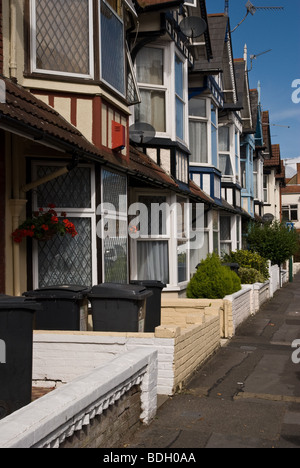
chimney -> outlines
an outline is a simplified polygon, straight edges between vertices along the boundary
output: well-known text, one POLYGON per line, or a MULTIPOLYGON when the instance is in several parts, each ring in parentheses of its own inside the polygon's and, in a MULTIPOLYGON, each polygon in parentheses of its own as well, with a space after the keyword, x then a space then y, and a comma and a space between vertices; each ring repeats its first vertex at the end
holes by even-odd
POLYGON ((300 163, 297 163, 297 185, 300 185, 300 163))

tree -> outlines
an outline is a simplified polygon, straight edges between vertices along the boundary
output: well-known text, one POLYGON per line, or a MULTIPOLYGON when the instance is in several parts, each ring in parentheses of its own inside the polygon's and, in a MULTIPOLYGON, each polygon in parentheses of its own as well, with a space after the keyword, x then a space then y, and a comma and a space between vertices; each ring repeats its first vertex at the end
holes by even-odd
POLYGON ((258 253, 263 257, 269 260, 274 264, 281 266, 282 263, 295 255, 299 248, 299 235, 296 230, 290 228, 284 223, 277 221, 273 221, 275 222, 262 225, 258 224, 251 224, 248 232, 247 239, 250 250, 258 253))

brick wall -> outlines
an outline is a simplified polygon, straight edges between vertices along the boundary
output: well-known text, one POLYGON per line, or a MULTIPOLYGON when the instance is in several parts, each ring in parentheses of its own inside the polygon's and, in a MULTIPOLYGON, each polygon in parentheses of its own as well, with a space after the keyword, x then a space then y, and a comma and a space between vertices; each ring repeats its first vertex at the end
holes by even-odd
POLYGON ((0 130, 0 294, 5 292, 5 165, 4 142, 4 132, 0 130))
POLYGON ((134 386, 129 391, 124 394, 116 404, 108 408, 100 415, 91 420, 89 425, 76 432, 62 443, 59 448, 121 448, 124 440, 129 440, 141 426, 140 418, 141 410, 141 396, 139 386, 134 386))

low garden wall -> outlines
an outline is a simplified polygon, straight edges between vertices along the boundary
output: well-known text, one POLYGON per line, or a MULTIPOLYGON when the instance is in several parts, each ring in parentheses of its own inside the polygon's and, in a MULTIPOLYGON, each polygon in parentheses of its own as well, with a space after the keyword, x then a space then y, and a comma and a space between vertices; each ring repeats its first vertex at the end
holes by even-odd
POLYGON ((56 387, 69 382, 97 367, 108 363, 116 357, 137 348, 143 348, 156 351, 158 355, 158 374, 157 391, 159 395, 172 395, 191 377, 193 373, 220 345, 220 323, 219 314, 205 315, 201 310, 200 313, 189 316, 186 322, 166 324, 156 328, 155 333, 122 333, 100 332, 51 332, 35 331, 33 341, 33 378, 34 386, 41 387, 56 387))
POLYGON ((48 394, 6 417, 0 421, 0 448, 115 448, 121 445, 123 439, 137 430, 140 426, 140 421, 148 425, 155 416, 157 408, 157 352, 147 349, 137 349, 113 359, 110 363, 97 368, 48 394))

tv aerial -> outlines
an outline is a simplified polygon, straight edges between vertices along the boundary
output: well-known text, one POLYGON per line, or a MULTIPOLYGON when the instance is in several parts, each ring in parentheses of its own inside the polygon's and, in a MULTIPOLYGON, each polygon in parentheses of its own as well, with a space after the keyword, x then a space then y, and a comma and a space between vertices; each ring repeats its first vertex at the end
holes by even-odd
POLYGON ((147 143, 152 140, 155 136, 156 132, 153 126, 145 122, 137 122, 129 127, 129 136, 131 141, 140 145, 143 144, 147 143))
POLYGON ((271 52, 273 50, 271 49, 268 50, 255 55, 250 55, 251 67, 248 71, 247 69, 248 72, 252 71, 253 67, 253 60, 256 60, 256 58, 267 53, 271 52))
POLYGON ((189 38, 193 39, 199 37, 203 34, 204 34, 207 29, 207 24, 201 17, 197 17, 191 16, 192 17, 187 17, 182 20, 179 25, 182 32, 189 38))
MULTIPOLYGON (((256 12, 258 10, 273 11, 284 10, 284 7, 280 6, 255 6, 249 1, 247 1, 246 6, 245 4, 246 8, 247 11, 245 16, 242 20, 231 32, 232 33, 233 32, 245 21, 249 14, 253 16, 256 12)), ((225 10, 228 14, 229 5, 228 4, 228 0, 226 0, 225 5, 225 10)))

